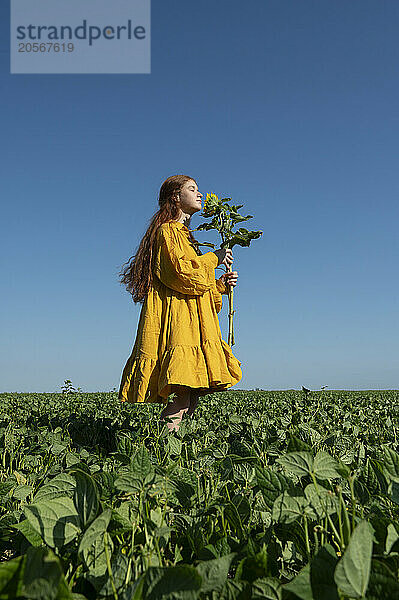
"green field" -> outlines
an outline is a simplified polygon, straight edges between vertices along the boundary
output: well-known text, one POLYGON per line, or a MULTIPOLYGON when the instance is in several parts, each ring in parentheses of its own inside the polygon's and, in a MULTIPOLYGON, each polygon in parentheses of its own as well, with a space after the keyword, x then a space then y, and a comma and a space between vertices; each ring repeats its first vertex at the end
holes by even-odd
POLYGON ((178 599, 274 599, 333 600, 353 598, 399 600, 399 454, 398 433, 399 391, 322 391, 318 392, 238 390, 218 393, 202 398, 192 420, 184 417, 178 432, 159 431, 158 419, 161 405, 129 405, 118 402, 116 393, 0 394, 1 463, 0 468, 0 598, 161 600, 178 599))

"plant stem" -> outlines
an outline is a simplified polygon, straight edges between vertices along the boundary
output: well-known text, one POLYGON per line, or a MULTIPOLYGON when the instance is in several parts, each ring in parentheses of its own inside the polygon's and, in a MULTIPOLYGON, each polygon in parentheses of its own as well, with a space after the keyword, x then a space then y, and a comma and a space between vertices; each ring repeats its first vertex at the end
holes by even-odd
MULTIPOLYGON (((233 309, 233 288, 230 286, 228 286, 229 290, 228 289, 229 305, 229 326, 228 343, 231 347, 235 344, 234 335, 233 316, 235 311, 233 309)), ((232 272, 232 269, 230 265, 230 268, 225 270, 228 272, 232 272)))
POLYGON ((303 515, 303 520, 305 532, 305 538, 307 557, 308 561, 310 560, 311 556, 309 539, 308 524, 306 515, 303 515))
POLYGON ((118 600, 118 596, 115 585, 112 571, 110 562, 110 558, 108 552, 106 536, 106 532, 104 532, 104 547, 106 559, 108 573, 110 578, 113 593, 115 600, 118 600))
MULTIPOLYGON (((228 343, 230 347, 235 344, 234 335, 233 316, 235 311, 233 309, 233 289, 229 284, 227 287, 228 288, 229 308, 229 312, 228 314, 229 318, 229 322, 228 343)), ((223 214, 220 214, 220 222, 222 242, 223 244, 226 238, 226 237, 222 231, 230 226, 228 220, 224 221, 223 214)), ((229 269, 226 265, 226 272, 232 272, 232 266, 230 265, 229 269)))

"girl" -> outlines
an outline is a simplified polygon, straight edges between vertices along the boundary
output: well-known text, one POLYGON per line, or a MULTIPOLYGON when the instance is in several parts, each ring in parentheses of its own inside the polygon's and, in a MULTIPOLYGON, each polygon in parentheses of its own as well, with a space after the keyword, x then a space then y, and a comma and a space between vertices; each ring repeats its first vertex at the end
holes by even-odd
POLYGON ((233 263, 232 249, 220 249, 202 254, 199 250, 198 243, 189 229, 192 214, 201 210, 201 194, 194 179, 185 175, 174 175, 165 180, 159 192, 159 209, 152 218, 135 256, 131 257, 120 274, 121 282, 132 295, 133 301, 143 303, 140 316, 134 346, 123 370, 118 398, 126 402, 153 402, 165 405, 160 416, 160 426, 165 423, 164 417, 169 417, 166 423, 169 431, 178 430, 183 414, 192 415, 198 403, 198 398, 212 392, 224 390, 238 383, 242 379, 241 363, 232 353, 230 346, 222 339, 217 314, 222 308, 222 294, 228 294, 228 286, 235 286, 238 278, 237 271, 225 273, 215 281, 215 268, 221 264, 228 267, 233 263), (173 400, 168 404, 168 397, 173 394, 173 400))

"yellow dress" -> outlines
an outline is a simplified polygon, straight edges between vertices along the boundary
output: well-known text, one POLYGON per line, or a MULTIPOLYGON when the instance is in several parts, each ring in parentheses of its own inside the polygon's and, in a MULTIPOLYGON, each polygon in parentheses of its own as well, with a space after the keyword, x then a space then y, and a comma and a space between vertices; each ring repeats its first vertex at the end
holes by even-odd
POLYGON ((154 250, 153 283, 142 305, 134 346, 123 370, 118 397, 122 402, 149 402, 166 404, 168 397, 182 386, 199 389, 204 394, 224 390, 238 383, 242 379, 241 363, 232 353, 230 346, 222 339, 218 316, 222 306, 222 294, 228 294, 227 289, 223 282, 215 279, 215 270, 219 260, 213 251, 198 256, 192 244, 187 227, 179 221, 168 221, 158 228, 154 250))

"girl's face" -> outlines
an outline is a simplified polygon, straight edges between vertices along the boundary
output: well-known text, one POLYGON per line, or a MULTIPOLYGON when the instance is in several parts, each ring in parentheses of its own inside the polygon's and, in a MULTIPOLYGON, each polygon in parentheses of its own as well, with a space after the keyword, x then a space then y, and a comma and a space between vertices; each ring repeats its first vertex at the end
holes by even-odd
POLYGON ((183 186, 178 196, 180 201, 179 206, 183 213, 189 214, 191 215, 201 210, 201 199, 203 194, 199 192, 197 185, 194 180, 188 180, 183 186))

